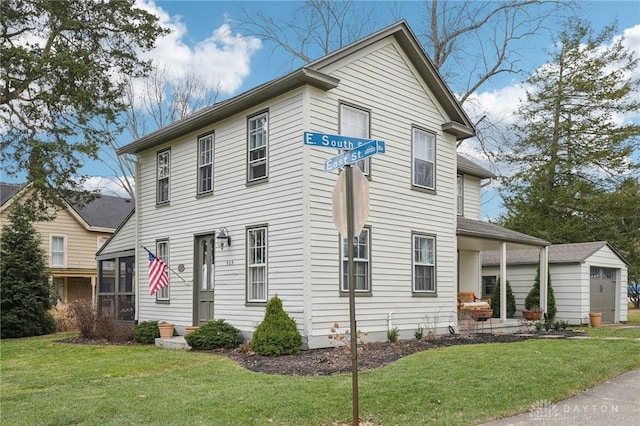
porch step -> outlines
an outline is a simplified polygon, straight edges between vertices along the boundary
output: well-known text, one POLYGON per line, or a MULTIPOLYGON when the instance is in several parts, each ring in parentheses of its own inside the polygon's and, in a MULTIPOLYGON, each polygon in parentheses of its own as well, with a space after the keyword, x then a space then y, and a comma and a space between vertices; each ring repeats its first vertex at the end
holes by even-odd
POLYGON ((187 350, 192 348, 186 343, 184 336, 174 336, 168 339, 158 338, 155 339, 155 346, 157 346, 169 349, 183 349, 187 350))

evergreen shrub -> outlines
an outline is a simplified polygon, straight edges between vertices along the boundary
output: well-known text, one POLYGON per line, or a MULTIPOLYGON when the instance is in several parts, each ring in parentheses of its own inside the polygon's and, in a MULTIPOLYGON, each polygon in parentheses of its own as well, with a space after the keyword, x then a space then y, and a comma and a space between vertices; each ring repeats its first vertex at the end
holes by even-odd
POLYGON ((267 304, 264 320, 259 324, 254 333, 251 343, 252 348, 258 355, 275 356, 297 354, 300 350, 302 343, 302 338, 297 328, 294 320, 284 311, 281 299, 275 296, 267 304))
MULTIPOLYGON (((493 310, 493 318, 500 318, 501 314, 500 310, 501 288, 500 280, 499 277, 494 287, 493 292, 491 299, 491 307, 493 310)), ((511 288, 509 280, 506 281, 507 297, 507 318, 512 318, 516 311, 516 301, 511 288)))
POLYGON ((242 341, 240 330, 230 324, 226 323, 224 319, 218 319, 220 320, 210 321, 202 325, 196 330, 184 336, 187 343, 194 350, 212 350, 218 348, 236 348, 242 341))
POLYGON ((133 331, 133 338, 134 342, 144 344, 155 344, 155 339, 160 337, 157 321, 144 321, 134 326, 133 331))

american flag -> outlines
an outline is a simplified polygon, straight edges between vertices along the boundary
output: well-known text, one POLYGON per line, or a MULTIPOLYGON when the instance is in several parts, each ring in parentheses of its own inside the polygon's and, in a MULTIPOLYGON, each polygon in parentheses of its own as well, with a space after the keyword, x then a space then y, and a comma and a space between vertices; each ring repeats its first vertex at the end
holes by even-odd
POLYGON ((159 289, 163 288, 169 284, 168 274, 166 270, 166 265, 161 259, 157 257, 150 251, 146 247, 142 247, 147 251, 149 255, 149 283, 150 295, 154 295, 159 289))

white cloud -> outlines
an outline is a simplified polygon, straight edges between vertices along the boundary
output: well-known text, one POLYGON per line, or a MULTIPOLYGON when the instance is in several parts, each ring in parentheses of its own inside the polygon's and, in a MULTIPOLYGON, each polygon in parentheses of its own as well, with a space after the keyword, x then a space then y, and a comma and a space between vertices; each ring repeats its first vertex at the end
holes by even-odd
POLYGON ((101 194, 113 196, 117 196, 123 198, 131 198, 131 197, 122 185, 120 179, 128 180, 135 190, 135 185, 133 177, 126 177, 115 178, 100 176, 89 176, 82 185, 83 189, 90 191, 99 191, 101 194))
POLYGON ((141 54, 144 59, 152 59, 156 66, 168 69, 172 76, 178 79, 187 76, 195 76, 203 80, 211 87, 219 87, 222 94, 230 95, 240 88, 244 79, 251 73, 250 64, 251 57, 263 46, 259 39, 232 33, 230 26, 226 23, 213 30, 210 36, 192 45, 187 45, 184 41, 188 33, 187 27, 180 16, 171 16, 151 0, 138 0, 135 5, 157 16, 161 25, 172 30, 169 34, 157 40, 156 46, 152 51, 141 54))

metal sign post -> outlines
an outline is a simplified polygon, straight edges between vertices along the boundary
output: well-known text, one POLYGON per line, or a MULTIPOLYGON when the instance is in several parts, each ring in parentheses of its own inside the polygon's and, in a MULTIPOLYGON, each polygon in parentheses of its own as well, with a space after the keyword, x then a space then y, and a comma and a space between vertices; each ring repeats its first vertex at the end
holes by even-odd
POLYGON ((353 426, 359 426, 358 367, 358 347, 357 343, 358 335, 355 305, 355 291, 354 234, 363 227, 369 212, 368 182, 356 164, 357 206, 354 202, 354 172, 353 165, 363 159, 379 153, 385 154, 386 147, 383 141, 309 132, 303 132, 303 144, 332 149, 341 149, 346 151, 324 162, 324 171, 328 172, 344 168, 344 199, 342 195, 341 174, 336 184, 333 197, 333 217, 335 225, 343 236, 346 232, 348 264, 347 278, 349 301, 350 329, 350 343, 351 353, 353 426), (346 201, 344 206, 340 205, 342 200, 346 201))
POLYGON ((352 419, 353 426, 359 426, 358 393, 358 370, 357 347, 357 327, 355 307, 355 278, 354 251, 354 244, 353 185, 353 176, 352 165, 349 164, 345 166, 345 172, 347 223, 348 273, 349 305, 350 323, 352 386, 352 399, 353 415, 352 419))

